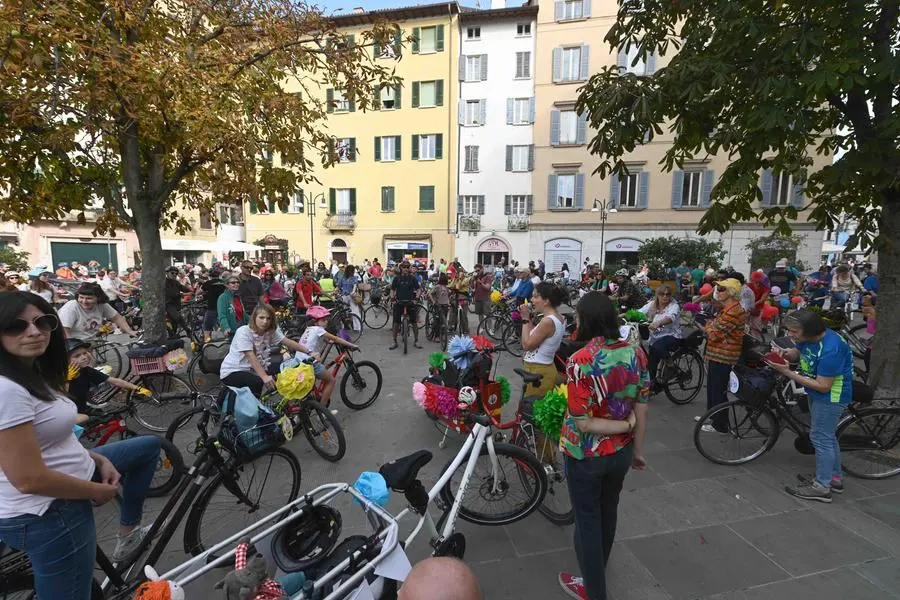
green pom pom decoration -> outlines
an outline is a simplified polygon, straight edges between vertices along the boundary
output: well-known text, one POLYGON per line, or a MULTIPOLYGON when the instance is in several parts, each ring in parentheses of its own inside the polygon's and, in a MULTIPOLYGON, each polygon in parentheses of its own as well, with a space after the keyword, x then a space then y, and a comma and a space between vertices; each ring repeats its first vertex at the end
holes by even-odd
POLYGON ((647 321, 646 315, 640 311, 636 309, 631 309, 625 313, 624 317, 626 321, 631 322, 643 323, 647 321))
POLYGON ((561 429, 568 406, 566 396, 561 392, 559 387, 550 390, 543 398, 534 402, 533 409, 533 421, 537 427, 553 440, 558 440, 561 433, 561 429))
POLYGON ((501 391, 501 405, 505 405, 509 401, 511 394, 511 386, 509 380, 504 376, 498 376, 495 381, 500 385, 501 391))
POLYGON ((430 355, 428 361, 430 367, 435 369, 442 370, 447 357, 443 352, 435 352, 430 355))

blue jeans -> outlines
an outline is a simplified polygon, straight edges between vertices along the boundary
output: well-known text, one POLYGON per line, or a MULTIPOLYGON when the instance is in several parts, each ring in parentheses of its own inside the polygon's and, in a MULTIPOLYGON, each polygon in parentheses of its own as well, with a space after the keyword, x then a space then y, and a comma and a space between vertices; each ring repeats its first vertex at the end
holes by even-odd
POLYGON ((671 353, 679 346, 681 340, 671 335, 666 335, 655 340, 650 343, 649 352, 648 368, 651 378, 655 379, 657 374, 657 368, 660 361, 670 358, 671 353))
POLYGON ((121 490, 120 523, 124 526, 134 526, 141 522, 143 504, 160 460, 161 444, 159 436, 148 435, 128 439, 95 448, 91 451, 109 459, 121 476, 121 490))
POLYGON ((834 291, 831 292, 832 300, 832 304, 842 309, 846 303, 848 299, 848 295, 846 292, 834 291))
POLYGON ((586 592, 589 600, 603 600, 607 599, 605 572, 615 537, 619 496, 627 473, 633 461, 633 446, 629 445, 612 455, 586 458, 582 460, 576 460, 567 456, 565 464, 569 492, 575 516, 574 547, 586 592))
POLYGON ((839 421, 846 408, 843 404, 821 402, 811 400, 809 404, 811 416, 810 440, 815 450, 816 466, 816 480, 825 487, 829 486, 833 478, 841 479, 842 475, 839 444, 836 437, 836 429, 839 421))

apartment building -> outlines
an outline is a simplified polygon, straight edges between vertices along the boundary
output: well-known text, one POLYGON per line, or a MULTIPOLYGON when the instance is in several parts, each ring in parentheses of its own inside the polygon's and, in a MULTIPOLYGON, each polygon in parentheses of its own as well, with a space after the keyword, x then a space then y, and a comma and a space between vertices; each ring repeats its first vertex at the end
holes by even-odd
POLYGON ((401 49, 397 43, 370 48, 376 59, 395 69, 404 84, 378 90, 378 109, 361 111, 336 88, 323 88, 317 91, 329 107, 328 127, 340 160, 331 168, 316 168, 313 174, 319 183, 306 185, 286 207, 271 201, 261 211, 251 204, 245 216, 248 240, 261 244, 265 258, 295 261, 299 258, 360 264, 365 258, 397 261, 404 258, 425 259, 451 256, 457 192, 457 117, 459 41, 459 9, 456 3, 448 3, 366 12, 360 10, 335 18, 349 44, 361 39, 360 32, 371 27, 376 17, 400 24, 402 31, 399 41, 411 36, 415 41, 401 49))
POLYGON ((535 33, 537 6, 506 7, 503 0, 494 0, 489 10, 463 11, 460 15, 458 124, 460 133, 459 188, 456 211, 457 215, 456 256, 469 268, 477 262, 492 265, 529 254, 528 223, 534 208, 532 173, 534 166, 533 126, 535 114, 534 81, 535 33))
MULTIPOLYGON (((667 62, 665 56, 652 56, 641 62, 634 53, 611 48, 602 40, 615 21, 618 5, 617 0, 530 0, 539 7, 536 26, 534 208, 531 218, 528 258, 543 258, 549 269, 557 269, 564 263, 574 270, 586 260, 608 264, 625 260, 634 265, 641 241, 658 236, 696 236, 696 227, 709 205, 711 189, 728 164, 726 157, 715 156, 686 163, 683 170, 664 173, 659 164, 673 137, 667 134, 653 138, 626 157, 629 174, 621 179, 592 174, 598 161, 586 149, 592 134, 584 117, 574 111, 578 90, 592 74, 608 64, 639 75, 650 75, 667 62)), ((759 173, 764 204, 803 206, 804 194, 788 174, 759 173)), ((726 261, 742 271, 749 268, 745 248, 748 241, 768 233, 758 224, 740 224, 722 236, 715 234, 708 237, 721 240, 727 253, 726 261)), ((805 244, 797 252, 805 264, 817 263, 822 246, 822 236, 802 215, 794 230, 806 236, 805 244)), ((829 157, 816 157, 824 163, 829 157)))

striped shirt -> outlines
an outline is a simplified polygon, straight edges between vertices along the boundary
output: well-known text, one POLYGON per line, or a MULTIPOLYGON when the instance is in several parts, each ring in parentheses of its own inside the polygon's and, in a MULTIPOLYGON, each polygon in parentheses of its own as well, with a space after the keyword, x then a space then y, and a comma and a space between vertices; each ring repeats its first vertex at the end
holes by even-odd
POLYGON ((704 329, 707 335, 706 354, 708 360, 731 365, 736 364, 741 354, 743 343, 747 313, 737 301, 729 306, 725 307, 714 320, 707 324, 704 329))

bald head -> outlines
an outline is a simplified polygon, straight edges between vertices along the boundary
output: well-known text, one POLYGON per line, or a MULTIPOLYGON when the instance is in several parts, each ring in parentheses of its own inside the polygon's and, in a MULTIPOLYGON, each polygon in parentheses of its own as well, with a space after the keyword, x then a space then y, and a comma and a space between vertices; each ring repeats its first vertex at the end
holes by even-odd
POLYGON ((474 575, 470 568, 462 562, 454 558, 444 557, 433 557, 424 560, 415 565, 408 575, 399 592, 398 600, 482 600, 483 598, 474 575))

